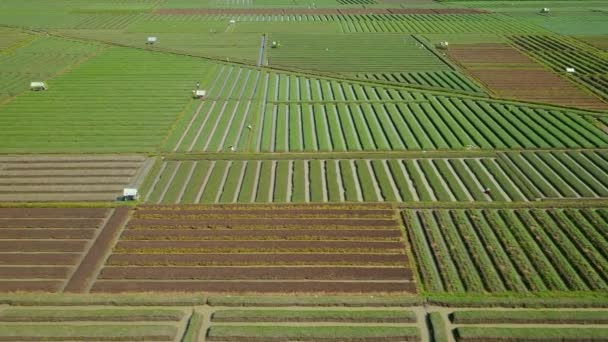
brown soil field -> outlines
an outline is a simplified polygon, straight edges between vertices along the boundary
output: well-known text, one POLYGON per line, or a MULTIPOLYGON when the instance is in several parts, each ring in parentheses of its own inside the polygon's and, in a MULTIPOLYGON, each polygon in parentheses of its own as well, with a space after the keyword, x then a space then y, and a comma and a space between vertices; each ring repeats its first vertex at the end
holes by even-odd
POLYGON ((23 267, 19 266, 15 267, 0 266, 0 279, 64 279, 69 275, 71 267, 43 267, 39 266, 35 267, 33 266, 23 267))
POLYGON ((79 254, 75 253, 0 253, 0 265, 74 265, 79 259, 79 254))
POLYGON ((395 219, 351 219, 329 218, 325 219, 321 218, 281 218, 277 219, 269 218, 229 218, 191 219, 185 218, 181 219, 177 217, 173 219, 166 219, 162 218, 156 219, 144 219, 138 218, 132 219, 129 223, 129 227, 187 227, 191 228, 200 227, 216 227, 220 226, 227 227, 250 226, 277 226, 281 227, 300 226, 306 227, 315 226, 319 226, 330 227, 334 226, 363 227, 393 227, 397 224, 395 219))
POLYGON ((15 281, 9 280, 0 280, 0 292, 14 292, 18 291, 25 292, 58 292, 63 285, 63 281, 46 280, 38 281, 16 280, 15 281))
MULTIPOLYGON (((161 280, 184 279, 217 280, 270 280, 282 279, 297 280, 412 280, 412 273, 411 269, 400 267, 146 267, 137 266, 133 267, 105 267, 100 276, 101 279, 148 279, 161 280)), ((3 271, 0 267, 0 277, 3 271)))
POLYGON ((103 219, 107 214, 107 209, 95 208, 72 208, 68 209, 54 208, 0 208, 0 218, 98 218, 103 219))
POLYGON ((112 242, 118 237, 120 228, 123 226, 129 215, 129 209, 124 207, 114 209, 114 212, 80 264, 65 287, 64 291, 69 292, 84 292, 88 289, 99 269, 104 262, 103 258, 110 251, 112 242))
POLYGON ((0 240, 0 251, 5 252, 83 252, 86 245, 86 241, 53 240, 20 240, 12 241, 0 240))
POLYGON ((369 241, 265 241, 237 241, 233 240, 221 241, 121 241, 116 245, 116 249, 123 250, 136 250, 159 249, 170 251, 196 249, 208 251, 219 250, 229 250, 235 252, 246 250, 272 251, 285 250, 303 250, 307 251, 318 250, 363 250, 367 251, 376 250, 388 251, 393 250, 402 250, 404 246, 403 242, 369 241))
POLYGON ((74 228, 66 229, 44 228, 39 229, 35 228, 28 228, 20 229, 4 228, 0 230, 0 239, 90 239, 94 237, 96 230, 94 229, 72 229, 74 228))
POLYGON ((102 223, 103 219, 87 219, 83 218, 73 219, 58 218, 48 219, 37 218, 33 219, 27 218, 13 218, 11 219, 0 219, 0 228, 77 228, 96 228, 102 223))
POLYGON ((543 65, 538 63, 515 48, 507 44, 495 43, 487 44, 459 45, 451 47, 448 52, 450 57, 465 68, 475 78, 493 92, 500 97, 521 100, 597 110, 603 110, 608 109, 608 105, 594 95, 580 88, 575 84, 559 76, 543 65))
MULTIPOLYGON (((165 265, 187 266, 198 265, 203 266, 224 265, 228 266, 261 265, 259 264, 270 265, 342 265, 347 264, 366 265, 394 265, 408 263, 407 255, 401 254, 312 254, 305 253, 301 254, 250 254, 237 254, 115 254, 110 257, 107 264, 110 265, 146 265, 150 266, 165 265)), ((2 264, 2 260, 0 256, 0 264, 2 264)))
POLYGON ((277 239, 296 240, 366 240, 370 239, 393 240, 399 240, 402 236, 398 230, 382 230, 378 229, 372 230, 336 230, 302 229, 293 230, 275 229, 250 229, 242 230, 236 229, 208 230, 186 229, 139 229, 133 230, 131 229, 124 232, 121 237, 125 240, 273 240, 277 239))
POLYGON ((489 13, 488 11, 476 9, 460 8, 430 9, 418 8, 420 9, 376 8, 330 8, 308 9, 286 8, 216 8, 218 9, 204 8, 178 9, 167 8, 154 11, 155 15, 342 15, 375 14, 384 15, 391 14, 480 14, 489 13))
POLYGON ((313 218, 317 217, 326 218, 340 217, 355 218, 385 218, 390 219, 394 214, 394 209, 375 209, 363 210, 341 209, 326 209, 284 208, 278 207, 270 209, 229 208, 225 209, 220 209, 202 208, 198 210, 192 209, 177 209, 180 207, 171 206, 166 209, 157 209, 157 207, 149 207, 145 206, 136 208, 133 216, 139 218, 144 218, 148 216, 156 216, 161 215, 164 217, 175 215, 191 215, 201 217, 209 216, 213 217, 220 216, 241 217, 249 217, 260 218, 267 217, 275 219, 288 217, 289 218, 313 218))
POLYGON ((297 281, 293 282, 283 281, 270 282, 244 281, 224 282, 218 281, 122 281, 101 280, 96 282, 91 290, 92 293, 107 292, 115 293, 122 292, 202 292, 225 293, 272 293, 276 294, 293 293, 391 293, 416 292, 415 283, 407 282, 335 282, 325 281, 321 282, 307 281, 297 281))
POLYGON ((31 201, 35 202, 52 201, 113 201, 120 195, 123 188, 128 186, 131 181, 137 177, 138 173, 143 171, 145 157, 139 156, 28 156, 6 157, 0 158, 0 163, 4 166, 0 170, 0 201, 31 201))

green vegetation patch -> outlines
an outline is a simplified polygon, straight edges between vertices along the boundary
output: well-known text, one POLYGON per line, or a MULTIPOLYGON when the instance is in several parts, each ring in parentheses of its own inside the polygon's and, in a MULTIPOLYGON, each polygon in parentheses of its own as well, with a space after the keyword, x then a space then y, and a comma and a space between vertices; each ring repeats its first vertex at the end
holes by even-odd
POLYGON ((86 309, 70 309, 68 310, 37 308, 10 307, 0 312, 0 321, 11 322, 30 322, 48 321, 52 322, 65 321, 179 321, 184 315, 183 311, 170 309, 158 308, 144 308, 130 309, 120 308, 86 309))
POLYGON ((413 311, 391 310, 305 310, 300 311, 290 310, 221 310, 213 313, 212 322, 314 322, 393 322, 412 323, 416 321, 416 315, 413 311))
POLYGON ((365 306, 415 306, 422 303, 420 298, 411 296, 210 296, 208 299, 208 304, 214 306, 337 306, 335 305, 356 307, 365 306))
POLYGON ((223 338, 278 338, 301 339, 311 340, 317 338, 361 338, 384 337, 400 337, 406 340, 413 340, 418 337, 420 333, 417 327, 398 327, 386 326, 382 327, 372 326, 309 326, 304 327, 282 326, 216 326, 209 328, 208 337, 212 340, 219 340, 223 338))
POLYGON ((24 325, 4 324, 0 326, 0 337, 5 339, 12 338, 19 340, 51 339, 56 340, 60 339, 69 340, 73 339, 86 340, 100 340, 104 341, 125 340, 145 340, 168 341, 173 340, 177 332, 177 328, 173 326, 163 325, 82 325, 32 324, 24 325))
POLYGON ((455 334, 459 340, 498 340, 502 341, 509 340, 531 340, 540 341, 544 340, 551 341, 576 341, 587 340, 585 341, 605 340, 608 336, 608 328, 512 328, 489 328, 467 327, 462 327, 455 330, 455 334))
POLYGON ((429 314, 429 319, 433 341, 438 342, 448 342, 449 340, 448 336, 448 332, 445 321, 442 316, 440 312, 433 312, 429 314))
POLYGON ((543 324, 604 324, 608 323, 608 311, 548 311, 544 310, 538 311, 523 310, 509 311, 470 310, 472 311, 457 311, 452 314, 450 319, 456 324, 491 324, 495 323, 506 324, 530 324, 534 323, 543 324))

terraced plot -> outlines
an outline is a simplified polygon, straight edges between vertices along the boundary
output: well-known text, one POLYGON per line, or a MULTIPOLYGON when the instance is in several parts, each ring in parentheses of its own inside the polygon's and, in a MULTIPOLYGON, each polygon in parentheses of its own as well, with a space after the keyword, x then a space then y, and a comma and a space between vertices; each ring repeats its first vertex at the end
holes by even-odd
POLYGON ((63 290, 72 279, 82 259, 103 228, 112 211, 107 209, 79 209, 75 208, 67 209, 41 208, 37 209, 3 208, 0 212, 0 292, 27 291, 58 292, 63 290))
POLYGON ((534 291, 605 290, 608 286, 608 261, 606 253, 606 241, 607 213, 605 209, 514 209, 465 210, 407 210, 403 212, 406 228, 418 266, 419 275, 426 291, 458 293, 469 292, 521 292, 534 291))
POLYGON ((584 89, 579 88, 576 84, 553 72, 545 66, 538 63, 508 44, 498 43, 486 43, 488 44, 450 45, 449 54, 452 59, 464 66, 469 73, 500 97, 590 109, 595 110, 608 109, 608 104, 584 89))
POLYGON ((0 157, 0 202, 16 201, 23 202, 51 201, 62 202, 99 201, 115 201, 122 193, 125 187, 139 187, 153 161, 144 163, 146 157, 135 155, 114 155, 98 156, 12 156, 0 157))
POLYGON ((57 77, 49 85, 50 89, 44 92, 32 92, 21 95, 0 108, 0 123, 4 129, 3 137, 0 141, 0 152, 6 153, 63 152, 133 152, 152 151, 159 148, 162 140, 179 114, 191 100, 191 90, 197 80, 204 82, 212 65, 194 58, 120 48, 110 48, 70 72, 57 77))
POLYGON ((404 241, 393 210, 386 206, 356 207, 255 207, 241 206, 219 207, 189 206, 142 206, 137 209, 92 288, 93 292, 195 291, 238 293, 248 292, 259 293, 376 293, 415 292, 415 286, 409 266, 404 241))

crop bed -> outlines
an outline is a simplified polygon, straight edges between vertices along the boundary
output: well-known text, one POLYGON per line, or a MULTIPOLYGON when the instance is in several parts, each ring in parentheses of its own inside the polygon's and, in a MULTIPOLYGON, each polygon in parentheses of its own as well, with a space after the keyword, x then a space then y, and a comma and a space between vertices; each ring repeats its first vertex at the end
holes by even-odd
POLYGON ((265 207, 231 206, 224 209, 200 206, 142 206, 137 208, 92 289, 93 292, 185 291, 274 293, 309 292, 348 293, 415 292, 416 288, 412 276, 401 231, 390 207, 296 207, 265 207))
POLYGON ((123 188, 138 184, 147 170, 144 166, 145 157, 122 155, 94 156, 71 155, 73 156, 12 156, 0 157, 0 202, 7 201, 22 201, 26 202, 45 201, 113 201, 122 194, 123 188))
POLYGON ((608 224, 608 212, 604 209, 541 209, 427 210, 407 210, 403 212, 406 228, 417 264, 421 282, 427 291, 458 293, 483 292, 520 292, 567 291, 572 290, 585 291, 594 290, 605 291, 608 287, 608 267, 606 235, 608 224))
POLYGON ((608 63, 602 51, 572 39, 563 37, 542 35, 529 35, 527 36, 514 36, 510 38, 513 44, 529 55, 547 64, 555 71, 563 75, 567 75, 575 79, 592 91, 599 95, 604 101, 608 101, 608 63), (568 74, 565 68, 575 68, 575 74, 568 74))
POLYGON ((449 51, 449 56, 464 67, 469 73, 497 95, 501 97, 537 102, 599 110, 608 109, 608 104, 592 94, 582 89, 578 88, 576 84, 559 75, 520 52, 515 48, 505 43, 487 43, 483 44, 451 45, 449 51))
POLYGON ((409 85, 413 85, 431 88, 435 88, 445 90, 452 90, 475 93, 482 93, 483 91, 474 83, 458 72, 449 70, 447 71, 424 71, 392 73, 373 73, 357 74, 356 76, 363 79, 377 81, 391 82, 409 85))
POLYGON ((102 228, 106 219, 111 212, 106 209, 64 209, 42 208, 37 209, 3 208, 0 212, 0 292, 25 291, 34 291, 53 292, 62 291, 66 284, 71 278, 81 259, 102 228))

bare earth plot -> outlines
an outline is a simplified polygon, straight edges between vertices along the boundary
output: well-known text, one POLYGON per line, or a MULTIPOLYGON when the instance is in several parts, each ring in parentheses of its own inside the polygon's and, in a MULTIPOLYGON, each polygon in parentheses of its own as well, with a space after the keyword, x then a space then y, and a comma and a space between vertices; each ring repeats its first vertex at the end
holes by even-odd
POLYGON ((149 163, 145 163, 145 157, 136 155, 92 156, 8 156, 0 157, 0 202, 5 201, 33 202, 40 201, 114 201, 117 197, 122 195, 122 189, 132 184, 135 188, 143 179, 149 163))
POLYGON ((406 246, 393 211, 387 206, 324 207, 258 207, 240 206, 218 207, 190 206, 142 206, 137 209, 92 288, 91 292, 143 292, 147 291, 253 293, 411 293, 416 291, 406 251, 406 246))

